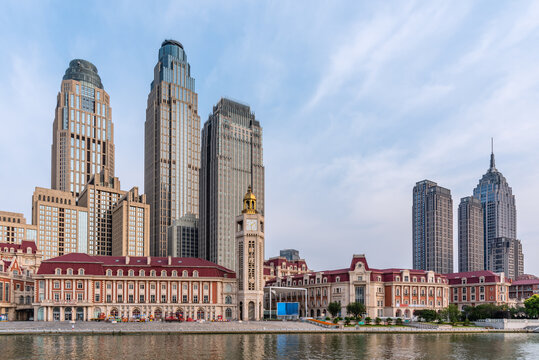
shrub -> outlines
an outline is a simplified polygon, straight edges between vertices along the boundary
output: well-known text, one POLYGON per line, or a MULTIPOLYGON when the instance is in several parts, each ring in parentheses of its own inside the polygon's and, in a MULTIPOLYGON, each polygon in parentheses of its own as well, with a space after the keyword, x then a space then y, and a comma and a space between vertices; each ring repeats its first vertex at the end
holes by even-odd
POLYGON ((375 321, 376 325, 379 325, 381 323, 381 319, 378 317, 376 317, 375 321))
POLYGON ((337 324, 339 320, 337 319, 339 318, 334 318, 333 321, 334 324, 337 324))
POLYGON ((372 320, 370 317, 366 317, 365 319, 365 323, 368 324, 370 324, 372 320))
POLYGON ((403 325, 403 321, 402 318, 397 318, 396 321, 396 325, 403 325))
POLYGON ((387 325, 391 325, 393 320, 392 318, 388 318, 386 319, 387 325))

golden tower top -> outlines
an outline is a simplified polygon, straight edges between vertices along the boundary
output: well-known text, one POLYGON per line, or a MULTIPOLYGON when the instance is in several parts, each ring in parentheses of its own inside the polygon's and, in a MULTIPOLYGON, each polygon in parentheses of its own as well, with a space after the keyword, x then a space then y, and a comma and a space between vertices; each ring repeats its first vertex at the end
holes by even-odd
POLYGON ((251 185, 250 187, 249 185, 247 192, 244 197, 243 202, 243 209, 242 213, 251 214, 255 214, 257 213, 256 206, 256 196, 253 194, 251 185))

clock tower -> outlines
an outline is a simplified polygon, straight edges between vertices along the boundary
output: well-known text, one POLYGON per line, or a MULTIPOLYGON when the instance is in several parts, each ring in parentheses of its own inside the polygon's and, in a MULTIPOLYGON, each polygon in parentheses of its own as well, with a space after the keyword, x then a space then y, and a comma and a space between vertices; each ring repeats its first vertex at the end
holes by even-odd
POLYGON ((243 200, 243 209, 242 214, 236 217, 236 245, 237 253, 236 270, 238 282, 238 297, 239 319, 244 321, 249 320, 259 320, 263 319, 263 305, 264 287, 265 283, 263 277, 264 251, 264 217, 256 211, 256 197, 252 192, 251 185, 248 189, 243 200))

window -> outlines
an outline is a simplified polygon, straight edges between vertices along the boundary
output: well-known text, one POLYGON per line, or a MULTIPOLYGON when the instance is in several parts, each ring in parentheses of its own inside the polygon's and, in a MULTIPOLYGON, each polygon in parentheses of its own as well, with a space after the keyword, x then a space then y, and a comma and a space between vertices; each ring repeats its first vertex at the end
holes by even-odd
POLYGON ((404 276, 404 282, 409 282, 409 276, 404 276))
POLYGON ((188 297, 187 295, 183 295, 182 297, 182 301, 183 303, 187 303, 188 301, 188 297))
POLYGON ((193 277, 198 277, 198 271, 194 270, 196 271, 193 271, 193 277))
POLYGON ((65 284, 65 288, 67 289, 71 289, 71 281, 66 281, 65 284))
POLYGON ((67 274, 69 275, 73 275, 73 269, 69 268, 67 270, 67 274))
POLYGON ((193 301, 194 303, 198 303, 198 295, 194 295, 193 297, 193 301))
POLYGON ((188 272, 189 271, 185 270, 182 272, 182 276, 184 277, 188 277, 188 272))
POLYGON ((225 304, 232 304, 232 297, 230 296, 226 296, 225 299, 225 304))
POLYGON ((78 274, 80 275, 84 275, 85 272, 83 268, 79 268, 78 270, 78 274))
POLYGON ((123 269, 122 271, 121 269, 117 271, 117 276, 123 276, 123 269))
POLYGON ((129 270, 128 276, 129 275, 130 276, 134 276, 134 270, 129 270))
POLYGON ((168 276, 167 275, 167 274, 166 270, 162 270, 161 272, 161 276, 164 277, 168 276))
POLYGON ((58 268, 55 270, 55 274, 57 275, 61 275, 62 272, 60 268, 58 268))
POLYGON ((100 289, 100 282, 98 281, 96 281, 94 282, 95 286, 96 289, 100 289))
POLYGON ((175 270, 172 271, 172 276, 175 277, 179 276, 178 275, 177 271, 175 270))
POLYGON ((462 284, 466 284, 467 283, 467 279, 466 278, 462 278, 461 281, 462 284))
POLYGON ((60 287, 60 282, 58 281, 54 281, 53 285, 54 289, 59 289, 60 287))
POLYGON ((144 295, 142 293, 139 297, 139 301, 140 303, 144 303, 145 299, 144 295))
POLYGON ((83 301, 83 293, 77 293, 77 301, 83 301))
POLYGON ((78 281, 77 284, 77 289, 83 289, 83 283, 82 281, 78 281))
POLYGON ((156 271, 155 270, 151 270, 150 272, 150 276, 154 277, 155 275, 156 277, 156 271))
POLYGON ((139 272, 139 276, 145 276, 145 271, 144 270, 140 270, 139 272))
POLYGON ((209 297, 208 295, 204 295, 203 298, 203 303, 209 303, 209 297))
POLYGON ((163 294, 161 296, 161 303, 165 303, 167 302, 166 300, 166 296, 167 295, 163 294))
POLYGON ((108 269, 106 273, 107 276, 112 276, 112 270, 110 269, 108 269))
POLYGON ((95 302, 99 302, 100 300, 100 294, 95 294, 95 302))

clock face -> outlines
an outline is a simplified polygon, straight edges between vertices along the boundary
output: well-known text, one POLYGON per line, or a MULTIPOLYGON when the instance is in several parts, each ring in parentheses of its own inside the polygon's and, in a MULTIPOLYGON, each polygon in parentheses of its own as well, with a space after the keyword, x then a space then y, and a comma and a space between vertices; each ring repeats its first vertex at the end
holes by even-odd
POLYGON ((245 229, 248 231, 257 231, 257 220, 253 219, 247 219, 245 229))

